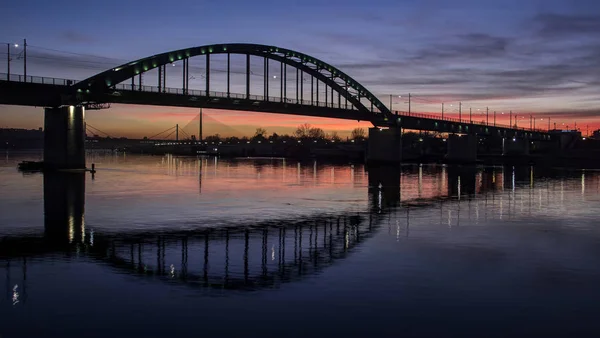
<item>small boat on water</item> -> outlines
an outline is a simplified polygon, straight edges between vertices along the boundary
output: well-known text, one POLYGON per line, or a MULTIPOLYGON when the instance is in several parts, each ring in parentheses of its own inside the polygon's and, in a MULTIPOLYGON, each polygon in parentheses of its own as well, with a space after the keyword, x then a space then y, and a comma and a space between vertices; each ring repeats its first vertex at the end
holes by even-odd
POLYGON ((57 169, 50 167, 46 166, 43 161, 23 161, 18 164, 18 170, 25 172, 45 172, 50 171, 55 172, 53 171, 70 172, 91 172, 92 174, 96 173, 95 165, 93 162, 90 169, 85 168, 79 169, 57 169))
POLYGON ((41 171, 44 169, 44 165, 43 161, 23 161, 18 164, 18 169, 24 171, 41 171))

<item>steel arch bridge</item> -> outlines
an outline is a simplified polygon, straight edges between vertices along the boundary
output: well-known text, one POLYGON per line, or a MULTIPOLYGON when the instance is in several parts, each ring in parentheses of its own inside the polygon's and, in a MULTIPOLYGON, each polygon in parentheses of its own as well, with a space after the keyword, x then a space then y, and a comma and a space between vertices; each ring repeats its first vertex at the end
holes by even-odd
POLYGON ((0 74, 0 104, 45 107, 83 106, 87 109, 101 109, 110 107, 111 103, 250 111, 331 118, 370 122, 376 126, 453 133, 537 140, 551 140, 550 134, 547 130, 501 125, 487 121, 479 123, 470 119, 446 118, 415 113, 391 111, 379 99, 356 80, 330 64, 306 54, 288 49, 258 44, 229 43, 207 45, 176 50, 147 57, 115 67, 81 81, 12 74, 0 74), (191 76, 197 75, 198 66, 190 67, 191 58, 204 58, 203 73, 198 74, 205 79, 199 89, 190 87, 190 68, 194 68, 191 76), (240 74, 232 67, 231 58, 244 56, 245 66, 242 72, 244 79, 232 81, 232 74, 240 74), (213 76, 215 72, 226 73, 225 89, 217 91, 213 76), (173 87, 173 72, 180 70, 167 65, 183 64, 178 76, 179 82, 173 87), (226 66, 224 70, 213 66, 225 57, 226 66), (257 77, 262 77, 262 90, 256 82, 257 77), (278 82, 275 94, 271 88, 273 81, 278 82), (233 92, 240 86, 244 87, 243 93, 233 92), (263 65, 250 62, 261 59, 263 65))
POLYGON ((144 103, 168 104, 167 100, 178 106, 220 107, 232 109, 250 110, 276 112, 284 108, 281 113, 287 113, 370 121, 379 125, 393 121, 393 114, 378 98, 357 81, 332 65, 306 54, 291 50, 268 45, 232 43, 208 45, 171 51, 136 60, 108 70, 72 85, 77 92, 77 101, 94 103, 138 101, 135 92, 142 94, 154 93, 154 99, 144 94, 144 103), (211 90, 211 55, 226 54, 226 92, 216 92, 211 90), (235 54, 245 56, 245 93, 240 95, 231 92, 231 56, 235 54), (201 90, 189 89, 189 59, 198 56, 205 58, 204 70, 205 88, 201 90), (262 58, 262 66, 254 67, 262 71, 263 87, 260 95, 251 95, 251 75, 257 75, 251 68, 251 57, 262 58), (183 63, 180 88, 167 88, 167 66, 178 62, 183 63), (142 84, 142 75, 153 70, 158 70, 157 86, 147 86, 142 84), (271 77, 279 82, 279 97, 270 97, 270 81, 271 77), (173 95, 189 97, 183 102, 173 101, 173 95), (273 62, 279 65, 279 73, 273 74, 273 62), (320 111, 314 111, 308 107, 317 107, 320 111), (289 83, 288 79, 295 80, 295 85, 289 83), (292 68, 291 75, 288 67, 292 68))

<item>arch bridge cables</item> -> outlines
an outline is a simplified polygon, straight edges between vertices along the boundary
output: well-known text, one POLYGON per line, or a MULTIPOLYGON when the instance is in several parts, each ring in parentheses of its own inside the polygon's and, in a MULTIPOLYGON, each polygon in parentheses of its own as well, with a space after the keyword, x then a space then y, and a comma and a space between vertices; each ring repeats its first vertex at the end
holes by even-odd
POLYGON ((373 121, 395 123, 394 115, 379 99, 354 79, 335 67, 312 56, 288 49, 265 45, 233 43, 199 46, 162 53, 127 63, 111 69, 74 84, 73 87, 83 100, 97 92, 110 93, 120 84, 131 80, 131 89, 136 88, 136 78, 141 91, 142 74, 154 70, 158 70, 158 92, 166 92, 167 66, 179 61, 183 63, 181 82, 181 92, 185 95, 189 93, 189 59, 196 56, 204 56, 206 64, 204 68, 205 96, 211 97, 211 55, 226 54, 227 65, 226 94, 228 98, 231 94, 231 55, 237 54, 245 56, 245 94, 239 94, 241 98, 250 99, 250 77, 252 73, 250 57, 258 57, 263 59, 263 92, 265 100, 270 100, 270 81, 279 82, 279 99, 286 104, 294 95, 295 90, 296 101, 304 105, 333 107, 347 110, 347 114, 357 111, 361 112, 355 116, 367 116, 373 121), (288 73, 292 82, 295 69, 295 88, 288 88, 288 73), (279 63, 279 72, 272 70, 271 61, 279 63), (319 93, 325 96, 325 105, 320 104, 319 93), (310 85, 310 97, 303 96, 310 85), (311 83, 305 83, 307 78, 311 83), (291 66, 292 72, 287 70, 291 66))

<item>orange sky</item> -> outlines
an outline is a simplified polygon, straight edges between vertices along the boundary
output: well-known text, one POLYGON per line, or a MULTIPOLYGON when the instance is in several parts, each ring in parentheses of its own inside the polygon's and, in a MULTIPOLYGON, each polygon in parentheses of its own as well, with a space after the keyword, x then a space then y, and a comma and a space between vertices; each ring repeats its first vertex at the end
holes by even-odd
MULTIPOLYGON (((365 129, 371 127, 371 123, 346 120, 310 117, 291 115, 208 109, 203 109, 204 121, 203 133, 204 137, 218 133, 223 136, 252 136, 258 127, 265 128, 269 134, 274 132, 280 134, 292 134, 299 125, 308 123, 315 127, 323 128, 327 133, 335 131, 342 137, 349 136, 352 129, 360 127, 365 129)), ((182 129, 198 116, 200 110, 187 108, 128 105, 114 105, 108 110, 86 111, 86 122, 114 137, 141 138, 145 136, 151 136, 178 124, 182 129)), ((19 128, 36 129, 43 126, 43 108, 37 108, 13 106, 0 106, 0 128, 19 128)), ((185 129, 188 133, 197 130, 197 122, 185 129)))
MULTIPOLYGON (((275 132, 279 134, 292 134, 297 126, 306 123, 324 129, 327 133, 335 131, 342 137, 349 136, 351 130, 357 127, 368 129, 371 125, 367 122, 358 122, 354 121, 278 114, 208 109, 204 109, 204 123, 203 136, 219 133, 223 136, 252 136, 257 127, 265 128, 269 134, 275 132)), ((86 111, 86 122, 114 137, 141 138, 145 136, 151 136, 178 124, 183 128, 199 114, 199 109, 130 105, 113 105, 109 110, 86 111)), ((19 128, 36 129, 43 126, 43 108, 39 108, 12 106, 0 106, 0 128, 19 128)), ((557 128, 574 128, 574 113, 563 114, 553 113, 551 117, 551 129, 557 122, 557 128)), ((600 127, 596 118, 592 116, 577 116, 577 126, 585 136, 588 125, 590 133, 600 127)), ((509 124, 509 113, 497 112, 495 121, 499 124, 509 124)), ((546 129, 548 125, 548 117, 536 116, 536 127, 546 129)), ((518 125, 524 127, 529 127, 529 114, 520 113, 518 125)), ((484 112, 473 112, 473 120, 478 122, 485 120, 484 112)), ((196 134, 197 124, 184 129, 189 133, 196 134)), ((458 117, 458 112, 444 114, 449 117, 458 117)), ((468 119, 468 112, 462 114, 463 119, 468 119)), ((493 112, 490 112, 490 124, 493 120, 493 112)), ((439 112, 431 112, 435 116, 439 116, 439 112)))

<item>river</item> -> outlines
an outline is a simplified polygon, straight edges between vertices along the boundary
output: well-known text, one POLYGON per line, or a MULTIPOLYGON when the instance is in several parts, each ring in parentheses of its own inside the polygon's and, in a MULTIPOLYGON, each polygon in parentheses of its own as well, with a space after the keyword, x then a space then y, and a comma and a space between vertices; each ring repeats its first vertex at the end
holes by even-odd
POLYGON ((278 337, 425 337, 588 336, 600 334, 600 323, 596 318, 600 310, 600 171, 529 167, 460 167, 437 165, 404 165, 399 169, 273 159, 229 159, 89 153, 87 163, 96 163, 97 174, 22 174, 15 169, 18 161, 38 159, 40 154, 5 154, 0 161, 0 320, 0 334, 3 338, 40 336, 81 337, 131 336, 278 337))

